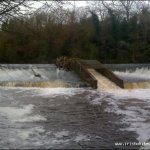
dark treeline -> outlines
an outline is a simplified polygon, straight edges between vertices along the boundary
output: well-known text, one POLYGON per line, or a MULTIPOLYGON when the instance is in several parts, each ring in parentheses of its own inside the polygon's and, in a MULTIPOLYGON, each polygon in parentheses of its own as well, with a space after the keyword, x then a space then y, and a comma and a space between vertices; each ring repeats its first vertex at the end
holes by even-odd
POLYGON ((54 59, 58 57, 63 55, 71 57, 89 59, 96 59, 104 63, 150 63, 150 12, 148 8, 144 7, 140 12, 136 12, 127 18, 120 13, 117 13, 111 9, 107 9, 107 13, 103 19, 99 17, 95 11, 91 11, 87 10, 83 11, 79 10, 75 12, 63 9, 64 8, 55 9, 55 11, 47 12, 42 12, 44 11, 37 12, 30 16, 26 17, 15 17, 6 22, 2 24, 2 29, 0 32, 0 63, 50 63, 54 59))

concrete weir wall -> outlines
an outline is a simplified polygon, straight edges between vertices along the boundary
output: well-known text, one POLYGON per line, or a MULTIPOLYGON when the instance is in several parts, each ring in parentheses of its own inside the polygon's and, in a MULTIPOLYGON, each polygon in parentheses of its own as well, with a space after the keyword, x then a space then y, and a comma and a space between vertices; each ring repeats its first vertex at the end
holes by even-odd
POLYGON ((72 61, 72 65, 73 69, 81 78, 87 82, 95 89, 97 89, 97 81, 93 75, 89 73, 85 66, 83 65, 82 64, 80 61, 75 59, 75 60, 72 61))
POLYGON ((104 64, 105 67, 109 70, 113 71, 119 78, 123 80, 124 84, 124 88, 127 89, 145 89, 150 88, 150 79, 149 75, 150 71, 150 64, 104 64))
POLYGON ((122 88, 124 88, 124 84, 123 80, 122 80, 118 77, 112 72, 106 68, 104 67, 100 69, 96 69, 96 71, 100 73, 104 76, 106 77, 117 85, 122 88))
POLYGON ((72 71, 66 71, 62 69, 61 70, 56 67, 55 64, 0 64, 0 88, 1 86, 12 87, 40 87, 44 88, 65 87, 81 87, 85 86, 85 82, 82 82, 78 76, 72 71))
POLYGON ((95 60, 86 60, 80 59, 76 59, 72 61, 73 65, 73 68, 80 76, 82 78, 89 83, 90 83, 91 86, 96 89, 98 84, 98 82, 94 76, 87 70, 90 69, 94 69, 101 74, 110 80, 114 83, 121 88, 124 88, 124 85, 123 80, 122 80, 116 76, 113 72, 109 70, 100 63, 99 61, 95 60))

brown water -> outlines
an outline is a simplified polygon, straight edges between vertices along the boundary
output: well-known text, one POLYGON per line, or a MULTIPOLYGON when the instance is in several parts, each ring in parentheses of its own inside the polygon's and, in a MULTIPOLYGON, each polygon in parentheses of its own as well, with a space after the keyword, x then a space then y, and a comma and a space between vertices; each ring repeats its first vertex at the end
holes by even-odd
POLYGON ((49 88, 45 89, 25 88, 0 88, 0 148, 13 148, 17 149, 28 148, 40 149, 51 148, 74 148, 72 149, 81 148, 90 148, 94 149, 101 148, 116 148, 115 142, 120 142, 137 141, 137 136, 136 132, 132 131, 123 131, 124 128, 129 127, 129 125, 121 122, 123 115, 119 115, 114 112, 109 113, 108 108, 111 108, 108 101, 111 96, 110 94, 102 93, 97 93, 97 91, 87 89, 61 88, 49 88), (96 105, 96 101, 102 103, 96 105))
MULTIPOLYGON (((149 118, 150 112, 150 89, 123 90, 115 86, 108 80, 93 70, 90 70, 93 75, 99 80, 99 89, 95 90, 84 88, 37 88, 29 87, 31 88, 19 87, 0 87, 0 148, 2 149, 6 148, 21 149, 46 149, 50 148, 65 149, 70 148, 77 149, 100 149, 104 148, 108 149, 125 148, 123 149, 139 148, 139 146, 116 146, 115 143, 120 142, 124 143, 131 142, 150 142, 150 122, 149 118)), ((76 83, 80 83, 80 79, 72 72, 68 73, 49 66, 43 69, 43 65, 36 68, 36 73, 40 73, 44 79, 35 78, 28 65, 18 69, 18 66, 10 66, 6 65, 1 68, 1 83, 5 82, 9 83, 9 79, 11 79, 11 83, 17 84, 18 81, 20 85, 22 75, 26 76, 23 80, 24 83, 33 81, 35 85, 40 82, 43 84, 55 84, 56 82, 60 84, 63 80, 63 85, 72 81, 76 83), (7 77, 2 73, 7 73, 7 77), (50 80, 45 80, 47 76, 50 80)))
POLYGON ((142 81, 144 82, 140 81, 142 82, 126 82, 124 85, 125 89, 149 89, 150 87, 150 81, 142 81))

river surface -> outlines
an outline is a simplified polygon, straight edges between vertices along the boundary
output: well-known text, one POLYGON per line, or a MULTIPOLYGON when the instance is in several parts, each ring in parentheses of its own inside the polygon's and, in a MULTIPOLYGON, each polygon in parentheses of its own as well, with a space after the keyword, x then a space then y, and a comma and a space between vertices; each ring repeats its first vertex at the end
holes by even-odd
MULTIPOLYGON (((96 77, 101 79, 102 84, 107 84, 104 89, 101 85, 99 90, 95 90, 88 88, 70 88, 62 87, 51 88, 15 87, 0 87, 0 149, 64 149, 105 149, 120 148, 129 149, 133 148, 140 149, 145 148, 149 149, 148 145, 140 146, 142 145, 135 146, 133 143, 145 142, 150 143, 150 118, 149 120, 150 112, 150 89, 141 89, 123 90, 118 88, 108 89, 108 87, 113 87, 108 81, 103 79, 103 77, 97 75, 96 77), (123 145, 118 146, 119 142, 123 145)), ((14 81, 22 81, 21 77, 24 75, 23 81, 32 81, 36 82, 41 80, 48 81, 62 81, 65 83, 72 82, 83 82, 72 72, 65 72, 61 70, 57 70, 54 65, 47 65, 47 68, 43 69, 43 65, 33 66, 23 65, 0 65, 0 81, 7 81, 5 82, 14 81), (35 74, 40 73, 42 78, 36 78, 35 74)), ((141 77, 143 78, 148 77, 149 69, 143 71, 135 69, 135 72, 115 72, 118 76, 130 78, 136 78, 141 77)))
MULTIPOLYGON (((35 149, 40 148, 91 148, 119 148, 119 146, 115 146, 115 142, 137 142, 139 141, 148 142, 150 138, 150 122, 149 118, 150 112, 150 98, 149 94, 150 90, 140 90, 126 91, 122 90, 105 92, 99 92, 95 90, 79 88, 15 88, 1 87, 0 90, 0 148, 28 148, 26 149, 33 148, 35 149)), ((136 148, 133 145, 132 148, 136 148)))

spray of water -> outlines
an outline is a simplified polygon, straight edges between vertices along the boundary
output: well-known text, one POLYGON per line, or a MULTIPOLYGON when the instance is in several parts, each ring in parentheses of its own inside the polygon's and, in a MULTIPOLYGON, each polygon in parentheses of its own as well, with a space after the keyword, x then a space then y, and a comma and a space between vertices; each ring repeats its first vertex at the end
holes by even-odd
POLYGON ((57 69, 56 66, 52 65, 49 65, 49 67, 45 67, 47 66, 45 65, 38 67, 34 65, 22 65, 16 66, 18 65, 14 65, 8 66, 10 65, 4 65, 6 66, 1 66, 0 71, 0 86, 19 87, 52 87, 50 88, 59 87, 76 87, 78 83, 79 84, 82 83, 82 82, 78 76, 73 72, 72 71, 68 72, 65 72, 67 71, 57 69))
POLYGON ((150 88, 150 69, 147 67, 143 68, 137 68, 133 70, 118 71, 114 71, 115 74, 124 81, 124 85, 126 89, 141 89, 150 88))

